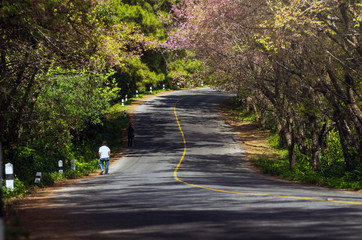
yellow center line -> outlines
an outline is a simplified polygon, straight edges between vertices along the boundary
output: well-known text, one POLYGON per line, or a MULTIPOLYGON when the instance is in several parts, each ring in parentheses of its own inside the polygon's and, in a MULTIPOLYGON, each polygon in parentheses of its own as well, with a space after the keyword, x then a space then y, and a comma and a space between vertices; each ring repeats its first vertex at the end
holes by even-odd
POLYGON ((181 133, 184 145, 184 150, 181 158, 177 166, 174 171, 174 178, 178 181, 186 185, 191 186, 197 188, 208 190, 216 192, 219 192, 231 194, 236 194, 243 195, 256 196, 273 197, 277 198, 294 199, 298 200, 317 201, 322 201, 338 203, 349 204, 358 205, 362 205, 362 202, 347 201, 343 201, 331 199, 316 198, 310 197, 302 197, 294 196, 282 195, 274 194, 254 193, 240 192, 224 190, 220 189, 216 189, 199 185, 194 184, 186 182, 180 179, 179 178, 177 174, 180 167, 185 157, 187 149, 186 140, 182 129, 178 118, 176 108, 178 103, 184 99, 180 99, 182 100, 177 101, 174 106, 174 113, 180 132, 181 133))

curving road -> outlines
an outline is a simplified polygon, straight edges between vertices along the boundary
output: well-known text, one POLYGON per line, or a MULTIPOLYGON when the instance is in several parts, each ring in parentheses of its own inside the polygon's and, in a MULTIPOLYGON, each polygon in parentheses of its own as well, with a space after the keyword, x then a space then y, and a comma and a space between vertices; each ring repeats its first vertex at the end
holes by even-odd
POLYGON ((35 230, 37 239, 139 239, 143 240, 164 239, 203 239, 207 240, 218 239, 222 240, 233 239, 328 239, 362 239, 362 204, 361 194, 300 185, 279 180, 256 173, 243 161, 244 151, 232 129, 217 112, 218 105, 229 97, 227 93, 218 92, 208 88, 203 89, 179 91, 156 97, 147 101, 136 109, 134 126, 136 135, 134 147, 126 150, 124 156, 113 164, 110 170, 110 174, 83 180, 69 187, 54 192, 52 199, 52 208, 62 209, 61 219, 44 220, 44 225, 35 230), (67 227, 57 231, 47 228, 49 221, 64 221, 68 223, 67 227), (180 126, 175 118, 176 113, 180 126))

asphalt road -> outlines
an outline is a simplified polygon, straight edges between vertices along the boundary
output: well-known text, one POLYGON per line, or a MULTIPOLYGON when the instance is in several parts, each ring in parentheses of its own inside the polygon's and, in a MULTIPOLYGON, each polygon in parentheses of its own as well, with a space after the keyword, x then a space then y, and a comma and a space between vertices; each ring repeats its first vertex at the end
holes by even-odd
MULTIPOLYGON (((52 207, 62 209, 62 220, 69 222, 69 228, 60 230, 71 239, 139 239, 143 240, 164 239, 221 239, 324 239, 362 239, 362 204, 362 199, 360 194, 302 185, 276 179, 256 173, 243 161, 244 151, 231 127, 227 124, 218 112, 218 105, 229 97, 226 93, 218 92, 208 88, 203 89, 179 91, 152 98, 137 108, 135 115, 135 146, 127 150, 122 158, 115 161, 110 170, 110 174, 83 180, 70 187, 59 190, 53 194, 52 207), (182 136, 175 114, 176 113, 184 138, 182 136)), ((58 233, 47 239, 64 239, 63 235, 58 233)), ((47 220, 40 231, 46 231, 47 220)))

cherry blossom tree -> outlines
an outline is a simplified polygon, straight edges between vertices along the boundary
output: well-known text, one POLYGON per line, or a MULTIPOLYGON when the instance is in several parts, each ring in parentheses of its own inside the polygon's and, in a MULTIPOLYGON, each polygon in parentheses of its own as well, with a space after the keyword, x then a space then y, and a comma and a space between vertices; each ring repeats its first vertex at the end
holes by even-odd
POLYGON ((214 1, 199 0, 201 1, 184 1, 177 5, 174 10, 178 27, 169 43, 170 48, 187 48, 193 50, 206 66, 208 70, 207 75, 212 75, 214 84, 244 92, 244 98, 253 103, 255 111, 262 119, 264 115, 259 110, 271 111, 282 141, 288 148, 291 167, 295 166, 295 144, 299 147, 300 151, 309 156, 313 170, 318 169, 324 139, 330 129, 334 128, 338 129, 347 166, 351 167, 357 155, 361 160, 361 104, 360 100, 361 92, 360 84, 361 68, 361 4, 355 1, 332 0, 320 1, 309 0, 269 1, 244 1, 240 0, 214 1))

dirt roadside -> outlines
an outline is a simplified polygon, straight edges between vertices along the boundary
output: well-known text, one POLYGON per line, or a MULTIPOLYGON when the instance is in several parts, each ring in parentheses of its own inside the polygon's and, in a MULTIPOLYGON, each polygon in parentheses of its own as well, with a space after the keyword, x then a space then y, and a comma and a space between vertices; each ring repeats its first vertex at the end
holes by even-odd
MULTIPOLYGON (((54 191, 71 185, 83 179, 94 177, 100 173, 93 173, 88 176, 77 179, 56 182, 53 186, 35 190, 30 194, 23 198, 12 201, 9 205, 4 219, 6 226, 17 229, 15 234, 20 239, 44 239, 40 234, 43 231, 53 231, 57 239, 74 239, 72 235, 67 236, 66 233, 60 233, 61 229, 71 229, 73 224, 62 217, 62 211, 53 206, 50 200, 54 191), (21 234, 20 228, 29 234, 29 238, 25 234, 21 234), (56 226, 50 226, 49 223, 56 223, 56 226)), ((268 146, 267 138, 270 133, 260 130, 256 124, 245 122, 238 122, 229 112, 226 105, 222 105, 219 110, 227 121, 235 130, 238 134, 241 143, 247 152, 246 159, 249 163, 252 159, 256 159, 267 155, 271 156, 275 154, 268 146)), ((132 116, 136 108, 145 101, 153 97, 167 93, 166 91, 155 95, 150 95, 135 101, 130 105, 130 111, 131 121, 133 121, 132 116)), ((122 151, 112 156, 113 159, 118 159, 122 157, 122 151)), ((124 132, 125 141, 127 137, 124 132)))

